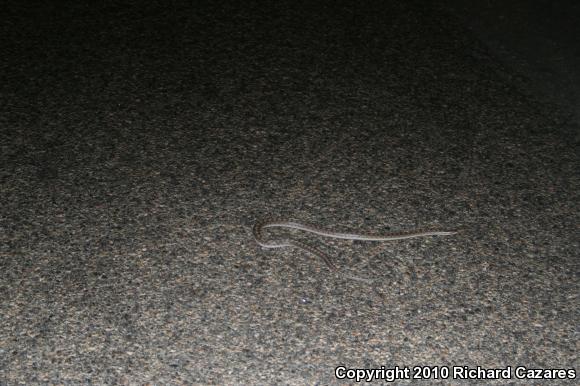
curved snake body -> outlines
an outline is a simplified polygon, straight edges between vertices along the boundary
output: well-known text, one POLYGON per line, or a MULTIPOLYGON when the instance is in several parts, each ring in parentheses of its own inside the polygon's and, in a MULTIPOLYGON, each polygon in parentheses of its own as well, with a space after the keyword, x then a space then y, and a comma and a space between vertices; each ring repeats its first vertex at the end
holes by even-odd
POLYGON ((263 237, 263 229, 276 227, 294 229, 300 230, 326 237, 340 239, 370 241, 388 241, 430 236, 442 236, 456 234, 456 231, 424 231, 418 230, 403 232, 394 232, 381 235, 346 233, 333 231, 291 221, 269 221, 257 222, 253 228, 253 233, 255 241, 261 246, 265 248, 272 248, 295 247, 322 259, 332 271, 338 271, 338 269, 330 257, 318 249, 302 242, 288 238, 275 241, 265 241, 263 237))

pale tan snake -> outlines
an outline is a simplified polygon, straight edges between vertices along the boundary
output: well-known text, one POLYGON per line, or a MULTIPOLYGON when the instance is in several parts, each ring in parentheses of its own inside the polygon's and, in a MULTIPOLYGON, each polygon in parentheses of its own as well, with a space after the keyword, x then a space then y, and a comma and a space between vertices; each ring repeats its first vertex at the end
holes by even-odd
MULTIPOLYGON (((262 230, 265 228, 271 228, 275 227, 295 229, 304 231, 326 237, 340 239, 370 241, 387 241, 398 240, 428 236, 442 236, 456 234, 456 231, 426 231, 418 230, 403 232, 395 232, 379 235, 348 233, 338 232, 320 228, 291 221, 279 220, 281 221, 260 221, 255 224, 253 228, 253 235, 256 242, 261 246, 265 248, 272 248, 295 247, 322 259, 331 270, 337 273, 339 270, 328 255, 316 248, 297 240, 287 238, 275 241, 264 241, 262 230)), ((368 280, 346 275, 346 276, 356 280, 370 281, 368 280)))

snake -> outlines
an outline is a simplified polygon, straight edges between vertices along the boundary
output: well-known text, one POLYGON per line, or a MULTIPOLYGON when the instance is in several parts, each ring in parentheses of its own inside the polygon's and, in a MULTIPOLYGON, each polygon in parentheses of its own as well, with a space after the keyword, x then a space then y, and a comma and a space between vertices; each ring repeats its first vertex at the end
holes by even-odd
MULTIPOLYGON (((299 230, 325 237, 339 239, 367 241, 389 241, 431 236, 443 236, 456 234, 456 231, 417 230, 398 232, 391 232, 380 235, 339 232, 293 221, 281 220, 270 220, 266 221, 257 221, 252 230, 255 241, 260 246, 267 249, 291 247, 297 248, 321 259, 331 271, 336 272, 340 271, 331 258, 331 257, 317 248, 300 241, 288 238, 282 239, 275 241, 265 241, 263 231, 266 228, 283 228, 299 230)), ((359 280, 358 277, 350 277, 359 280)))

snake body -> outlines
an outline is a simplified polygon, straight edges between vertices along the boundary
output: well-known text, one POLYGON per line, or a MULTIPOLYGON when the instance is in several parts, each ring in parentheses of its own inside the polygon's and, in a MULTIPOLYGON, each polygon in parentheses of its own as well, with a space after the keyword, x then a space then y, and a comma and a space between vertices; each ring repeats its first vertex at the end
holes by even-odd
POLYGON ((418 230, 402 232, 392 232, 381 235, 346 233, 324 229, 292 221, 260 221, 255 224, 253 228, 253 233, 255 241, 261 246, 265 248, 272 248, 295 247, 322 259, 332 271, 338 271, 338 269, 329 256, 318 249, 300 241, 287 238, 276 241, 265 241, 263 237, 263 229, 276 227, 300 230, 326 237, 340 239, 370 241, 388 241, 430 236, 439 236, 452 235, 458 233, 455 231, 426 231, 418 230))

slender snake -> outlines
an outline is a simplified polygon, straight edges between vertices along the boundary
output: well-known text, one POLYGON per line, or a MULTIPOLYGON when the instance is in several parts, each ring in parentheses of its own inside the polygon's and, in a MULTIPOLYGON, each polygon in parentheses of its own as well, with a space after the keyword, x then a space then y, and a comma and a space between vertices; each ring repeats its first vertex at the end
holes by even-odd
MULTIPOLYGON (((395 232, 379 235, 348 233, 338 232, 320 228, 291 221, 258 221, 253 228, 253 235, 256 243, 265 248, 272 248, 295 247, 320 258, 324 261, 331 271, 337 272, 338 269, 329 256, 320 250, 302 242, 288 238, 275 241, 264 241, 262 229, 275 227, 296 229, 326 237, 340 239, 370 241, 387 241, 407 239, 411 238, 429 236, 439 236, 452 235, 457 233, 457 231, 422 231, 418 230, 403 232, 395 232)), ((356 277, 349 276, 350 278, 367 281, 367 280, 356 277)))

